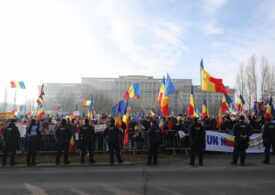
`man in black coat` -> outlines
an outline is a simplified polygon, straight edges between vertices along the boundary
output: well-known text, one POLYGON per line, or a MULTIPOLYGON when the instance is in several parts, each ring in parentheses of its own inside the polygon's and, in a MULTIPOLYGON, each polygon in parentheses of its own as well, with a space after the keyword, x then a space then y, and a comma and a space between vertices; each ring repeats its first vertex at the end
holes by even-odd
POLYGON ((107 139, 108 144, 109 148, 110 160, 110 164, 113 165, 114 163, 114 151, 116 152, 116 156, 119 163, 123 163, 123 160, 121 159, 119 143, 119 139, 120 135, 122 135, 121 131, 115 126, 115 120, 113 119, 111 119, 111 123, 104 131, 104 135, 107 139))
POLYGON ((193 118, 193 122, 190 126, 189 131, 189 137, 190 155, 190 165, 193 166, 195 162, 195 155, 198 154, 199 158, 199 165, 202 166, 203 166, 203 151, 205 147, 205 130, 202 125, 198 122, 198 118, 196 117, 193 118))
POLYGON ((34 118, 33 120, 32 118, 31 123, 28 127, 26 131, 26 141, 27 151, 26 158, 28 167, 30 165, 36 165, 36 156, 38 145, 41 140, 41 133, 39 130, 39 122, 38 124, 34 118), (30 162, 31 161, 33 162, 30 162))
POLYGON ((64 119, 62 119, 61 126, 57 128, 57 129, 55 133, 56 138, 57 142, 57 150, 56 161, 56 165, 59 165, 61 153, 62 150, 64 153, 64 164, 69 164, 70 162, 68 160, 68 152, 69 144, 71 136, 71 132, 67 125, 66 124, 66 120, 64 119))
POLYGON ((240 153, 241 166, 245 166, 246 149, 248 148, 249 144, 249 137, 250 137, 252 133, 252 129, 251 125, 247 124, 244 120, 244 116, 240 116, 238 124, 237 122, 233 128, 235 139, 233 155, 233 161, 230 163, 233 165, 237 165, 237 161, 240 153))
POLYGON ((83 164, 85 163, 86 149, 87 148, 88 148, 89 154, 89 161, 90 163, 94 163, 95 162, 93 156, 94 144, 95 136, 95 132, 94 128, 90 125, 89 124, 89 120, 87 119, 85 119, 85 125, 80 128, 79 135, 79 140, 81 152, 81 163, 83 164))
POLYGON ((9 124, 6 128, 3 136, 4 138, 4 149, 2 163, 3 166, 6 166, 6 162, 8 154, 10 153, 10 166, 15 165, 15 160, 16 150, 18 142, 19 136, 20 138, 20 133, 18 129, 15 125, 15 120, 11 120, 9 124))
POLYGON ((148 158, 147 164, 150 165, 152 164, 152 158, 153 160, 154 165, 157 165, 158 155, 158 151, 159 145, 161 142, 161 131, 157 123, 157 118, 153 118, 151 124, 150 128, 148 132, 149 140, 148 158))
POLYGON ((263 143, 265 147, 265 161, 264 159, 263 163, 268 164, 270 163, 270 149, 272 145, 272 150, 274 154, 275 152, 275 123, 269 119, 268 118, 263 127, 263 134, 262 132, 263 143))

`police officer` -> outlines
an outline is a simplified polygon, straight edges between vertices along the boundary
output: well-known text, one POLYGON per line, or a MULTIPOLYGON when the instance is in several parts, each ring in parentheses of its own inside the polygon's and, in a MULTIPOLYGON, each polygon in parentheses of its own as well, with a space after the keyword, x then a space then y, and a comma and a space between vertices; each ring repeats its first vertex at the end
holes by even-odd
POLYGON ((88 148, 89 154, 89 161, 90 163, 94 163, 95 162, 93 157, 94 143, 95 137, 95 133, 94 128, 90 125, 89 124, 89 120, 87 119, 85 119, 85 123, 84 126, 81 127, 79 133, 79 140, 81 152, 81 163, 84 164, 85 162, 86 148, 88 148))
POLYGON ((115 149, 117 159, 119 163, 123 163, 123 160, 121 159, 119 143, 119 137, 121 134, 120 130, 115 126, 115 122, 114 119, 111 119, 111 123, 104 131, 104 136, 107 137, 107 140, 109 148, 110 160, 110 164, 113 165, 114 163, 114 151, 115 149))
POLYGON ((190 156, 190 165, 193 166, 195 162, 195 155, 197 154, 199 157, 199 165, 202 166, 203 166, 203 151, 205 147, 205 130, 201 123, 198 122, 198 118, 196 117, 193 118, 193 123, 190 125, 189 130, 189 138, 190 156))
POLYGON ((2 163, 3 166, 6 166, 6 162, 8 154, 10 153, 10 166, 15 165, 15 160, 16 150, 18 142, 19 136, 20 138, 20 133, 18 129, 15 125, 15 120, 11 120, 9 124, 6 128, 3 136, 4 138, 4 149, 2 163))
POLYGON ((147 163, 148 165, 152 165, 152 158, 153 160, 154 165, 157 165, 158 155, 158 151, 159 145, 161 142, 161 131, 157 123, 157 118, 153 118, 152 123, 151 121, 150 129, 148 131, 149 140, 148 157, 147 163))
POLYGON ((272 144, 272 150, 274 154, 275 148, 275 126, 274 122, 273 122, 269 119, 268 118, 263 127, 263 132, 262 136, 263 140, 263 143, 265 147, 265 161, 264 159, 263 163, 268 164, 270 163, 270 149, 272 144))
POLYGON ((27 151, 26 158, 27 162, 25 163, 29 166, 30 165, 36 165, 36 158, 37 148, 39 143, 41 139, 41 133, 39 129, 39 123, 37 123, 35 119, 32 119, 30 124, 26 131, 26 141, 27 151))
POLYGON ((67 120, 63 119, 62 120, 60 127, 58 127, 55 133, 56 138, 57 142, 57 150, 56 161, 56 165, 59 165, 61 153, 62 150, 64 153, 64 164, 69 164, 70 162, 68 160, 68 153, 69 143, 71 136, 71 132, 67 125, 66 126, 66 121, 67 120))
POLYGON ((252 133, 252 130, 251 125, 247 124, 244 120, 244 116, 240 116, 238 124, 237 122, 233 128, 235 139, 233 155, 233 161, 230 163, 233 165, 237 165, 237 161, 240 153, 241 166, 245 166, 246 149, 248 148, 249 144, 249 137, 252 133))

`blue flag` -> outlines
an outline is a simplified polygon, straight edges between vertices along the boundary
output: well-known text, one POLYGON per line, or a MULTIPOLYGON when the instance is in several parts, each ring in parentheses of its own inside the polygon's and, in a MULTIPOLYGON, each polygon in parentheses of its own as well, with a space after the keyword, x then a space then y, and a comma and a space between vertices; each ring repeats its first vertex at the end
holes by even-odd
POLYGON ((165 82, 166 84, 165 85, 164 96, 168 96, 168 95, 176 92, 176 89, 168 73, 167 74, 166 82, 165 82))
POLYGON ((92 95, 91 101, 89 107, 89 111, 90 113, 93 109, 94 99, 92 95))
POLYGON ((132 117, 135 122, 139 122, 140 120, 138 116, 136 114, 132 113, 132 117))

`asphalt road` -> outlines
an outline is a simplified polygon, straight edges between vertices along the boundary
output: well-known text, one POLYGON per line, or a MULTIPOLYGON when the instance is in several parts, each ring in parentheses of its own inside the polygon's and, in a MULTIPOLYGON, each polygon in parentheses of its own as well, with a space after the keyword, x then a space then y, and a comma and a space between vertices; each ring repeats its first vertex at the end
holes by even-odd
POLYGON ((149 167, 144 164, 134 165, 110 166, 104 165, 82 166, 39 166, 31 168, 27 167, 14 167, 0 168, 0 194, 6 195, 11 194, 39 194, 43 195, 52 194, 80 195, 97 194, 103 195, 112 194, 127 194, 131 195, 146 194, 168 195, 189 194, 201 194, 205 195, 212 194, 260 194, 262 195, 275 194, 275 159, 273 156, 274 161, 269 165, 261 165, 262 155, 248 156, 247 166, 243 167, 237 166, 232 166, 229 164, 231 157, 223 155, 208 155, 205 160, 205 167, 196 166, 192 167, 188 165, 188 159, 183 156, 176 157, 178 158, 161 161, 159 165, 149 167))

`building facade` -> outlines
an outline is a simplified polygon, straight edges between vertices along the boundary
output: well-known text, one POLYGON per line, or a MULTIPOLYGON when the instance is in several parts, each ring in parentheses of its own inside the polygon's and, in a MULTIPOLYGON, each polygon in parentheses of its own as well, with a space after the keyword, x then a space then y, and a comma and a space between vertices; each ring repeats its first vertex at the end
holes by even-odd
MULTIPOLYGON (((81 101, 99 93, 101 94, 95 101, 95 105, 100 102, 101 106, 105 106, 108 100, 112 106, 123 99, 124 92, 134 83, 140 83, 141 91, 141 96, 139 100, 130 99, 134 112, 138 113, 142 108, 147 114, 153 107, 157 112, 160 108, 158 101, 158 93, 163 79, 157 78, 153 78, 152 76, 132 75, 129 76, 121 76, 118 78, 86 78, 88 77, 81 78, 81 83, 76 84, 48 83, 45 84, 45 102, 50 101, 54 106, 51 106, 51 109, 60 104, 64 111, 65 106, 69 108, 65 100, 68 95, 74 98, 74 103, 73 108, 77 105, 79 105, 79 110, 84 111, 86 110, 81 107, 81 101), (105 103, 101 102, 104 97, 105 99, 105 103)), ((172 79, 177 91, 175 94, 169 95, 169 112, 172 114, 178 114, 187 112, 192 85, 192 79, 172 79)), ((206 93, 201 90, 199 86, 193 86, 196 107, 201 110, 203 99, 206 96, 210 114, 217 114, 222 98, 222 94, 214 93, 206 93)), ((233 101, 234 101, 235 91, 234 89, 229 89, 233 101)), ((101 110, 102 111, 111 113, 111 107, 109 109, 101 110)), ((66 112, 70 112, 68 109, 66 112)))

